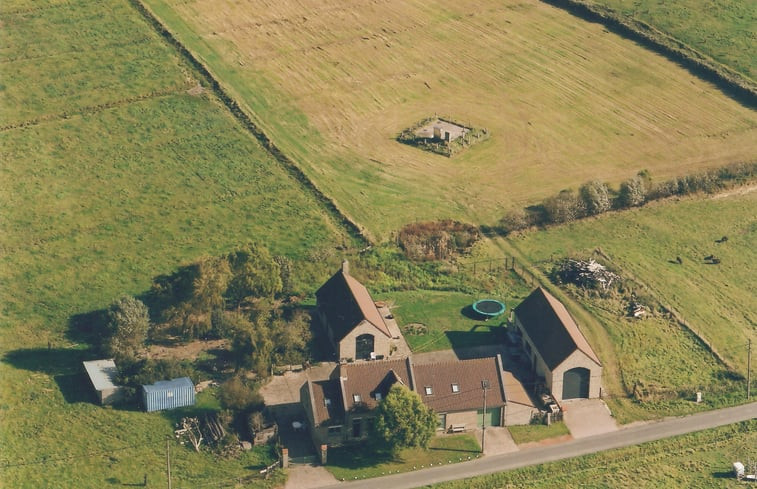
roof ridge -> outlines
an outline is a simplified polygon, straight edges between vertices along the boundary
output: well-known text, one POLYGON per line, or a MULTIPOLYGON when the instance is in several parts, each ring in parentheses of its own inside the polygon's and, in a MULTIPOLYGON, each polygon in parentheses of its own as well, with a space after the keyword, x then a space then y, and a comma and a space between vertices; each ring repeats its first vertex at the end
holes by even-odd
POLYGON ((541 286, 537 289, 540 290, 551 307, 560 320, 576 348, 585 354, 591 359, 601 366, 601 363, 598 357, 591 347, 588 341, 575 320, 563 303, 541 286), (570 321, 566 323, 561 316, 560 311, 564 311, 570 321), (573 334, 575 333, 579 336, 577 337, 573 334))

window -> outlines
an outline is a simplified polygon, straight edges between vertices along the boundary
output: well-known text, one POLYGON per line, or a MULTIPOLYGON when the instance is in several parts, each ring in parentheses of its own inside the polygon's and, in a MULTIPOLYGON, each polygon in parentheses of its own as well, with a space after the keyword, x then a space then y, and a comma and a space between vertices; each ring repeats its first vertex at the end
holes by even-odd
POLYGON ((168 391, 167 393, 166 391, 166 395, 169 399, 170 398, 174 397, 174 393, 172 391, 168 391))
POLYGON ((331 405, 331 400, 329 398, 325 398, 324 401, 324 405, 327 407, 331 405))
POLYGON ((377 401, 381 401, 382 399, 382 394, 380 392, 376 392, 374 396, 375 400, 377 401))
POLYGON ((353 401, 356 403, 358 403, 362 402, 362 398, 360 394, 356 393, 351 397, 353 397, 353 401))
POLYGON ((343 426, 340 425, 336 426, 332 426, 328 428, 328 433, 331 437, 332 436, 340 435, 342 427, 343 426))
POLYGON ((454 383, 451 386, 452 392, 455 393, 459 393, 460 390, 459 385, 460 384, 454 383))
POLYGON ((433 390, 431 386, 425 386, 425 394, 428 395, 433 395, 433 390))

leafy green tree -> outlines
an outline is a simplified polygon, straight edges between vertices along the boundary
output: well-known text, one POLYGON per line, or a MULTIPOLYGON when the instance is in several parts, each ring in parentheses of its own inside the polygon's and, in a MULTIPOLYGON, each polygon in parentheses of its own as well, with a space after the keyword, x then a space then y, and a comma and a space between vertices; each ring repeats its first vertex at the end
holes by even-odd
POLYGON ((433 410, 424 405, 419 395, 400 383, 394 383, 387 395, 379 404, 376 410, 376 416, 374 426, 375 435, 394 453, 405 447, 421 447, 426 448, 436 430, 437 420, 433 410))
POLYGON ((148 308, 139 300, 130 296, 124 296, 115 301, 108 309, 107 315, 108 319, 107 325, 109 336, 107 343, 107 350, 109 354, 118 357, 136 357, 144 348, 151 325, 148 308))
POLYGON ((224 408, 239 411, 250 411, 254 409, 262 409, 264 403, 262 397, 254 386, 239 375, 235 375, 226 381, 219 387, 218 394, 218 398, 224 408))
POLYGON ((280 270, 280 266, 265 247, 254 244, 250 244, 230 254, 228 258, 233 276, 229 284, 227 295, 234 306, 240 306, 245 300, 262 297, 272 297, 282 291, 282 282, 280 270))

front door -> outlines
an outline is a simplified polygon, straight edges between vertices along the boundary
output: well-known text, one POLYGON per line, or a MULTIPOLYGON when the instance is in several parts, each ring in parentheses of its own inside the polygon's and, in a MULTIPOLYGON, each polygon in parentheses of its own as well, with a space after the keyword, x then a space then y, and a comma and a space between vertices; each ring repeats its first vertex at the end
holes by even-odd
POLYGON ((362 435, 362 419, 358 418, 359 419, 354 419, 352 425, 352 434, 353 438, 360 438, 362 435))

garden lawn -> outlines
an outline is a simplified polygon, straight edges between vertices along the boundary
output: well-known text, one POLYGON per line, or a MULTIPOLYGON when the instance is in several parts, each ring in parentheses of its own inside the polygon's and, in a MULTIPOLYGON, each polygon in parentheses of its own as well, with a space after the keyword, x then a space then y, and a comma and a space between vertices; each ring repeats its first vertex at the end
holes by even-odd
MULTIPOLYGON (((483 345, 489 345, 496 341, 500 341, 502 332, 500 327, 507 315, 487 321, 474 317, 471 305, 482 296, 456 292, 417 290, 381 295, 394 302, 393 313, 411 350, 415 353, 483 345), (413 324, 419 324, 426 327, 418 328, 413 324)), ((514 303, 503 297, 494 297, 505 302, 509 307, 514 303)))
POLYGON ((555 438, 571 434, 564 422, 555 422, 549 426, 540 424, 536 424, 516 426, 509 426, 508 429, 515 443, 519 445, 522 444, 536 442, 551 438, 555 438))
POLYGON ((480 447, 473 435, 443 435, 432 438, 428 449, 414 448, 403 449, 396 457, 386 454, 374 452, 369 444, 364 443, 357 446, 348 446, 329 449, 327 469, 339 480, 350 480, 377 477, 391 473, 406 472, 439 465, 445 465, 469 460, 480 456, 480 447))

